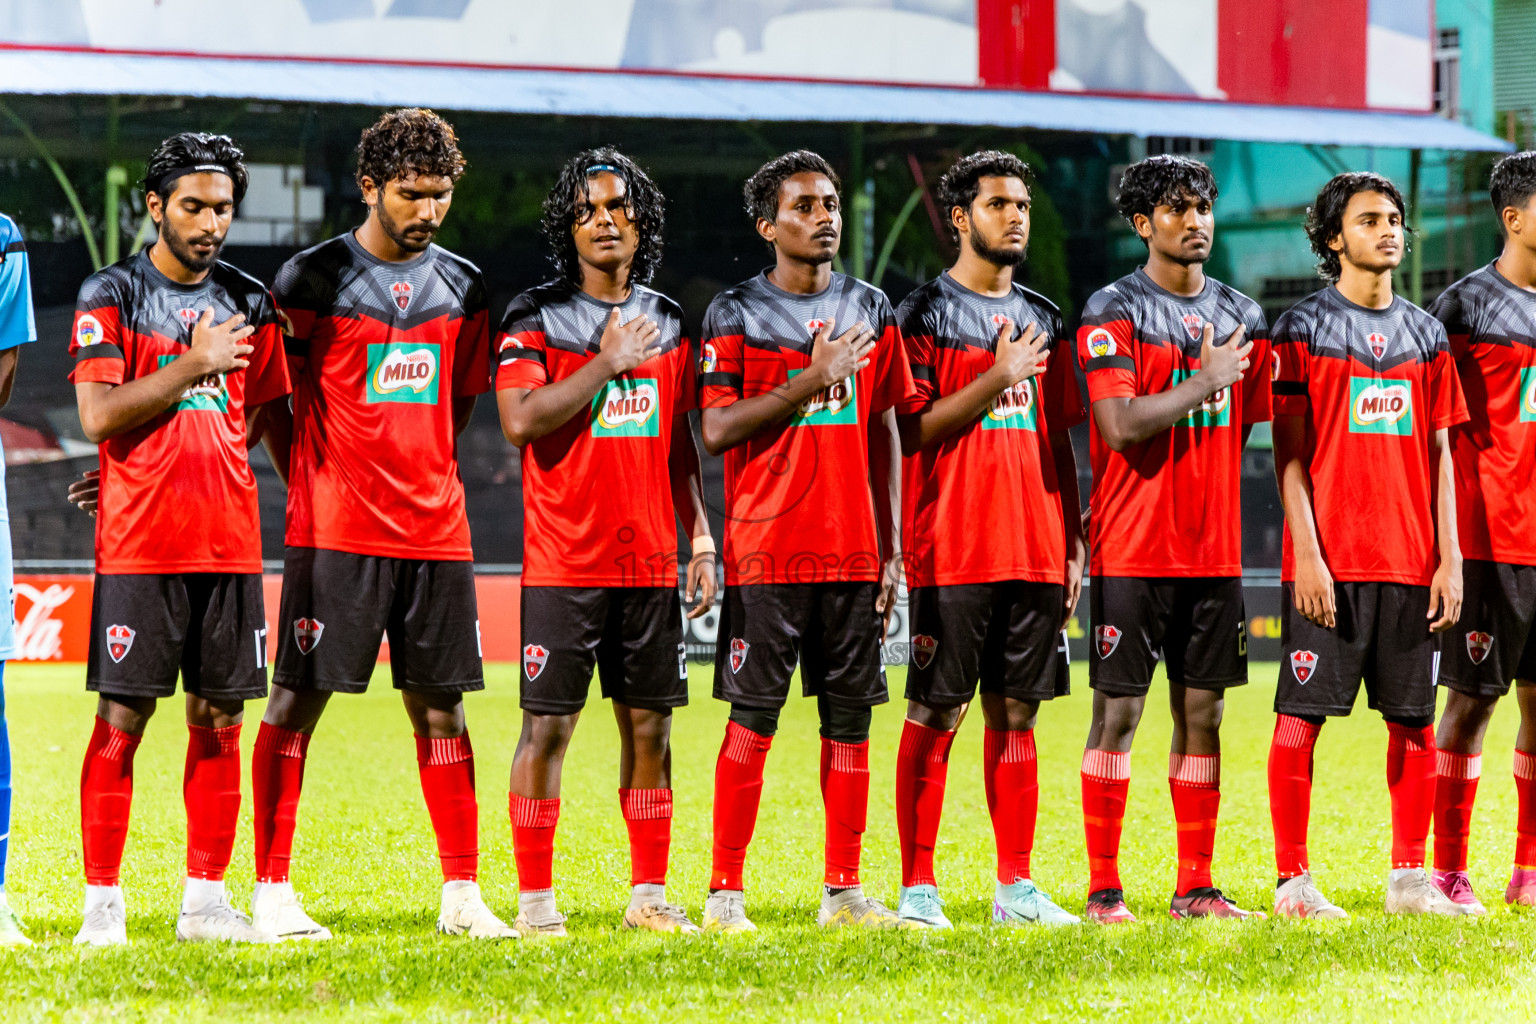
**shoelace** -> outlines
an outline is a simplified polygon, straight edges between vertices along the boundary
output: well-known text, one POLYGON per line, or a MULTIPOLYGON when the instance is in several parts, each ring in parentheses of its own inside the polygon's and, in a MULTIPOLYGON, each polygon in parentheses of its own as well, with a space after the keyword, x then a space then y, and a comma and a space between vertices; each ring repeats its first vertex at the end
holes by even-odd
POLYGON ((941 914, 944 901, 935 893, 921 893, 912 895, 912 903, 917 916, 927 918, 935 917, 941 914))
POLYGON ((1453 879, 1450 890, 1446 895, 1453 901, 1458 903, 1469 904, 1475 901, 1475 895, 1467 876, 1458 873, 1453 879))

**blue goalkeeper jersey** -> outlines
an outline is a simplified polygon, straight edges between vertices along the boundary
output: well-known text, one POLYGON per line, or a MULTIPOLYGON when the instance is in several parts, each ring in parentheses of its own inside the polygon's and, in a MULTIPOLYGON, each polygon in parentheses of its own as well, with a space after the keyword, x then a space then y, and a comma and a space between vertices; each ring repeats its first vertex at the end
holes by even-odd
MULTIPOLYGON (((0 213, 0 352, 36 340, 36 326, 31 296, 29 266, 21 232, 9 217, 0 213)), ((0 662, 15 657, 15 598, 8 507, 5 490, 3 446, 0 446, 0 587, 4 588, 5 606, 0 621, 0 662)))

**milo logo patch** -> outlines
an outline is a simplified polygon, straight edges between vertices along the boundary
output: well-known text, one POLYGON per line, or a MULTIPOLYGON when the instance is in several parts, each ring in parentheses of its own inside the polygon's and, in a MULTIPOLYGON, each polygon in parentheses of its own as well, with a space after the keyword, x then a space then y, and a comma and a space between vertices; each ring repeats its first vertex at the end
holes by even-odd
MULTIPOLYGON (((208 411, 222 413, 228 410, 229 394, 224 374, 211 374, 200 379, 184 390, 173 410, 177 412, 186 411, 208 411)), ((178 358, 176 355, 159 355, 157 359, 157 368, 163 367, 178 358)))
MULTIPOLYGON (((1232 390, 1229 386, 1218 391, 1206 399, 1197 407, 1191 410, 1177 425, 1188 427, 1207 427, 1228 426, 1231 421, 1232 390)), ((1175 386, 1193 375, 1193 370, 1174 369, 1171 382, 1175 386)))
POLYGON ((1037 394, 1034 379, 1025 379, 999 393, 990 404, 982 420, 982 429, 1008 429, 1037 430, 1036 416, 1037 394))
MULTIPOLYGON (((791 422, 791 426, 808 426, 845 424, 856 425, 858 421, 856 402, 856 377, 850 376, 817 393, 802 403, 791 422)), ((790 380, 803 371, 792 369, 787 373, 790 380)))
POLYGON ((392 342, 368 345, 368 369, 366 381, 366 403, 394 402, 436 404, 439 390, 440 346, 433 343, 392 342))
POLYGON ((1521 375, 1519 417, 1520 422, 1536 422, 1536 366, 1523 369, 1521 375))
POLYGON ((1350 384, 1350 432, 1406 436, 1413 434, 1413 391, 1407 382, 1370 378, 1352 377, 1350 384))
POLYGON ((591 432, 593 437, 658 437, 660 432, 659 388, 655 378, 638 379, 620 378, 612 380, 593 398, 591 432))

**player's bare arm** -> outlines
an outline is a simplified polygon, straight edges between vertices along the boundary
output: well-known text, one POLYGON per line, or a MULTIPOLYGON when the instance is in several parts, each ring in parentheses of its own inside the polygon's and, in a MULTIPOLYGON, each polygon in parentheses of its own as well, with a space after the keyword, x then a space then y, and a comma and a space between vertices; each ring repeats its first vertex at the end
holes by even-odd
POLYGON ((883 637, 889 626, 895 607, 901 569, 900 511, 902 506, 900 492, 900 441, 895 410, 886 410, 878 421, 872 421, 869 428, 869 461, 876 522, 883 562, 880 590, 876 600, 876 609, 881 617, 883 637))
POLYGON ((598 354, 570 376, 534 389, 509 388, 497 392, 498 406, 504 434, 508 441, 520 447, 561 427, 578 413, 590 407, 592 399, 612 379, 639 366, 661 350, 660 326, 644 314, 624 324, 619 323, 620 311, 616 306, 611 312, 600 341, 598 354))
POLYGON ((1005 319, 999 326, 993 366, 955 393, 940 397, 920 412, 899 417, 900 433, 903 454, 910 455, 932 443, 943 440, 977 420, 997 396, 1020 382, 1043 374, 1047 365, 1049 338, 1033 322, 1015 337, 1015 324, 1005 319))
POLYGON ((1063 629, 1076 612, 1082 593, 1082 581, 1087 562, 1087 511, 1079 513, 1080 498, 1075 453, 1068 430, 1056 430, 1049 433, 1049 438, 1059 491, 1066 543, 1067 559, 1065 569, 1065 599, 1062 625, 1063 629))
POLYGON ((116 386, 100 382, 83 382, 76 385, 77 399, 83 432, 90 441, 99 443, 142 425, 178 402, 187 389, 203 378, 245 369, 254 347, 246 343, 255 330, 240 313, 219 324, 213 322, 214 313, 211 307, 204 311, 193 331, 190 348, 155 373, 116 386))
POLYGON ((9 403, 19 360, 19 347, 13 347, 0 352, 0 409, 9 403))
POLYGON ((1336 628, 1336 604, 1333 578, 1323 556, 1317 531, 1312 495, 1312 484, 1306 461, 1307 445, 1305 418, 1292 415, 1276 415, 1273 421, 1274 450, 1279 490, 1293 542, 1295 562, 1294 600, 1297 610, 1310 621, 1329 629, 1336 628))
POLYGON ((805 402, 824 390, 864 369, 873 353, 876 337, 874 330, 861 322, 833 338, 836 321, 829 319, 814 336, 811 361, 806 370, 785 383, 764 394, 739 400, 727 406, 703 409, 701 415, 701 433, 704 446, 709 453, 717 456, 753 437, 766 428, 788 418, 805 402))
POLYGON ((1451 628, 1459 620, 1463 601, 1462 558, 1458 535, 1454 469, 1448 428, 1434 430, 1430 449, 1436 465, 1435 513, 1439 563, 1431 583, 1428 616, 1431 620, 1431 632, 1442 632, 1451 628))
POLYGON ((701 473, 696 440, 687 415, 676 415, 673 421, 673 434, 669 454, 669 477, 672 489, 675 512, 684 532, 690 538, 691 554, 686 575, 685 598, 691 602, 698 600, 687 613, 687 618, 696 619, 707 613, 713 606, 717 590, 715 541, 711 533, 702 491, 701 473))
POLYGON ((1220 345, 1214 343, 1212 326, 1208 321, 1204 327, 1199 371, 1169 390, 1156 394, 1101 399, 1092 404, 1092 412, 1107 445, 1117 453, 1167 430, 1217 393, 1236 384, 1248 368, 1253 342, 1245 340, 1243 327, 1236 330, 1220 345))

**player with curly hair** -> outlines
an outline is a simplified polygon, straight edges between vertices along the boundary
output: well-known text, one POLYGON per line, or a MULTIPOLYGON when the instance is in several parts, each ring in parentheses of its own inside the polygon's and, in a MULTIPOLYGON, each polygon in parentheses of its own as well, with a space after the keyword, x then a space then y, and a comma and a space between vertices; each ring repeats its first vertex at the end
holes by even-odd
POLYGON ((1393 292, 1392 274, 1406 253, 1406 205, 1398 187, 1379 174, 1353 171, 1330 179, 1307 212, 1306 232, 1326 286, 1280 316, 1274 331, 1274 462, 1285 515, 1282 573, 1282 656, 1274 707, 1277 716, 1267 768, 1277 871, 1276 914, 1298 918, 1346 916, 1322 896, 1311 875, 1307 845, 1315 746, 1326 718, 1350 715, 1362 682, 1388 733, 1386 773, 1391 805, 1392 841, 1385 904, 1387 913, 1457 915, 1480 910, 1474 900, 1456 901, 1435 886, 1425 871, 1426 845, 1436 795, 1437 758, 1434 722, 1443 633, 1461 616, 1463 572, 1450 430, 1470 417, 1442 322, 1393 292))
POLYGON ((271 942, 272 936, 233 909, 223 880, 231 858, 240 809, 240 740, 244 701, 267 696, 265 624, 257 488, 247 452, 290 393, 276 311, 266 287, 217 258, 248 180, 241 150, 227 136, 185 132, 163 141, 149 160, 144 183, 147 208, 159 231, 154 245, 90 276, 81 286, 70 347, 81 425, 100 453, 95 585, 86 687, 100 698, 79 782, 86 903, 76 944, 102 946, 126 943, 126 905, 120 874, 134 786, 134 757, 160 699, 172 697, 181 678, 188 734, 183 791, 187 817, 186 879, 175 932, 179 941, 271 942))
POLYGON ((490 388, 487 293, 478 268, 434 244, 465 165, 452 126, 429 110, 405 109, 388 112, 361 134, 356 178, 369 214, 361 226, 296 255, 280 269, 273 290, 284 320, 288 360, 295 384, 289 444, 281 445, 276 464, 289 485, 285 562, 273 690, 253 754, 257 890, 252 905, 257 924, 284 938, 329 938, 329 932, 304 913, 289 878, 304 761, 312 734, 332 693, 363 693, 373 673, 383 639, 389 642, 392 675, 414 732, 422 790, 436 836, 444 881, 438 931, 483 939, 516 935, 486 907, 479 893, 477 811, 473 754, 464 715, 463 693, 484 688, 470 535, 455 443, 480 395, 490 388))
POLYGON ((621 740, 619 804, 630 835, 631 891, 623 925, 672 934, 698 931, 681 907, 664 898, 672 815, 670 732, 673 709, 688 701, 688 676, 678 595, 677 523, 692 541, 686 593, 699 598, 689 618, 701 617, 714 605, 715 561, 699 476, 699 457, 688 414, 696 405, 694 359, 679 305, 646 286, 662 255, 663 195, 642 169, 610 146, 579 153, 567 161, 544 203, 543 227, 560 277, 522 293, 509 305, 497 337, 496 393, 505 437, 522 449, 525 549, 521 596, 521 734, 512 765, 510 807, 518 872, 519 912, 513 926, 525 935, 565 934, 553 893, 552 861, 564 756, 597 667, 604 696, 611 698, 621 740))
POLYGON ((1445 326, 1472 419, 1451 429, 1465 593, 1462 620, 1443 653, 1440 680, 1448 692, 1437 735, 1438 775, 1434 830, 1434 882, 1456 902, 1481 910, 1467 871, 1471 816, 1481 770, 1484 735, 1498 701, 1514 685, 1521 718, 1513 755, 1518 809, 1513 869, 1505 891, 1506 903, 1536 906, 1536 504, 1530 500, 1536 469, 1536 341, 1529 326, 1536 321, 1536 152, 1526 151, 1501 158, 1492 169, 1489 194, 1505 238, 1500 257, 1447 288, 1428 310, 1445 326))
POLYGON ((821 722, 821 788, 825 807, 824 886, 818 920, 823 927, 896 925, 896 914, 863 892, 859 869, 868 798, 871 707, 889 699, 879 650, 899 574, 899 483, 894 409, 913 389, 890 302, 879 289, 831 270, 841 237, 842 216, 837 177, 823 157, 802 149, 768 161, 744 185, 747 212, 775 257, 771 268, 715 297, 706 314, 700 360, 701 431, 706 449, 726 459, 725 589, 715 668, 715 696, 732 705, 715 775, 713 863, 703 925, 727 932, 754 930, 745 910, 743 865, 756 821, 766 758, 798 662, 804 693, 817 699, 821 722))
POLYGON ((1125 901, 1117 863, 1130 776, 1130 752, 1159 658, 1166 664, 1174 726, 1168 777, 1177 829, 1178 869, 1170 911, 1173 917, 1251 917, 1212 885, 1211 872, 1220 797, 1220 728, 1226 688, 1247 683, 1245 616, 1242 587, 1240 477, 1242 453, 1253 424, 1270 419, 1270 361, 1265 320, 1256 302, 1203 272, 1213 243, 1216 182, 1208 167, 1187 157, 1153 156, 1128 167, 1120 181, 1118 208, 1147 248, 1146 264, 1091 296, 1082 313, 1077 356, 1087 378, 1093 475, 1089 601, 1093 632, 1089 665, 1094 713, 1080 770, 1090 874, 1086 919, 1104 924, 1135 920, 1125 901))

